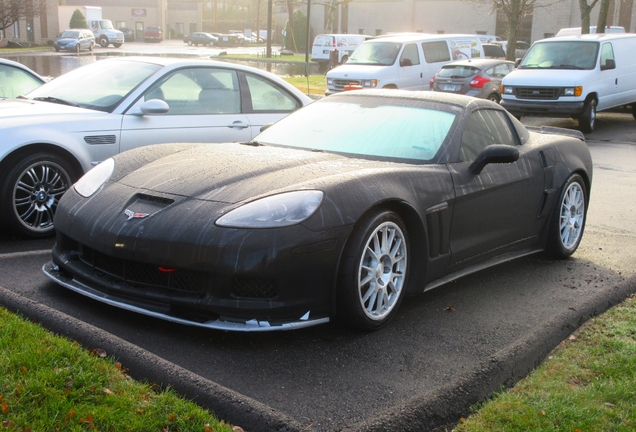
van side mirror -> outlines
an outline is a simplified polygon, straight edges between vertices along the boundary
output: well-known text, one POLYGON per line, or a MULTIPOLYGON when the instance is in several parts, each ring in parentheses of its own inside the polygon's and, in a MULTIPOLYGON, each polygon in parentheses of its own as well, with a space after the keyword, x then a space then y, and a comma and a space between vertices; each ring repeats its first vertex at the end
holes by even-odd
POLYGON ((604 66, 602 63, 601 67, 601 71, 615 69, 616 67, 615 59, 606 59, 605 64, 604 66))
POLYGON ((514 67, 517 68, 518 68, 518 67, 522 60, 522 58, 517 58, 514 63, 514 67))
POLYGON ((511 145, 499 144, 495 144, 485 147, 484 149, 477 157, 468 169, 477 176, 487 164, 494 163, 511 163, 517 161, 519 157, 519 152, 517 148, 511 145))
POLYGON ((407 58, 400 60, 400 66, 404 67, 405 66, 413 66, 412 61, 411 59, 407 58))

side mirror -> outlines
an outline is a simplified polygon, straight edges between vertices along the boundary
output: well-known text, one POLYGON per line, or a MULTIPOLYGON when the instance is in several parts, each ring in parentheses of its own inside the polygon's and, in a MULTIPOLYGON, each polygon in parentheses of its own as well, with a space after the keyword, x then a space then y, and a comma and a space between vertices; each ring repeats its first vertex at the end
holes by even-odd
POLYGON ((606 59, 605 64, 606 65, 601 65, 601 71, 615 69, 616 67, 615 59, 606 59))
POLYGON ((518 67, 522 60, 522 58, 517 58, 516 60, 515 58, 514 66, 515 68, 519 68, 518 67))
POLYGON ((480 174, 483 169, 487 164, 496 163, 511 163, 517 161, 519 157, 519 153, 518 148, 510 145, 500 144, 494 144, 486 147, 476 158, 469 168, 472 173, 476 175, 480 174))
POLYGON ((150 114, 163 114, 169 112, 169 105, 165 101, 158 99, 151 99, 146 101, 137 109, 129 112, 129 114, 139 116, 150 114))

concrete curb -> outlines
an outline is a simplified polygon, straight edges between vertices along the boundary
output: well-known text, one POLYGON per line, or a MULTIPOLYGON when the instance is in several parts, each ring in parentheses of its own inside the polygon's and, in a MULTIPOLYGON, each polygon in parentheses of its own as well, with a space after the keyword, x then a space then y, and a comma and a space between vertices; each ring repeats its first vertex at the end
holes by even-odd
POLYGON ((590 318, 601 314, 624 300, 629 295, 636 292, 636 275, 613 287, 610 293, 600 293, 576 308, 571 308, 566 313, 556 316, 542 328, 536 330, 522 339, 495 354, 479 364, 470 372, 461 376, 455 381, 428 393, 413 398, 388 410, 374 418, 357 424, 345 430, 360 432, 374 432, 389 431, 393 432, 432 431, 441 431, 452 429, 461 417, 467 415, 471 406, 484 400, 495 392, 512 386, 540 364, 552 350, 590 318))
MULTIPOLYGON (((344 431, 369 432, 389 431, 393 432, 432 431, 452 428, 461 416, 466 416, 471 406, 484 400, 494 392, 513 385, 541 363, 552 350, 591 317, 598 315, 624 300, 630 294, 636 292, 636 276, 616 285, 609 294, 601 292, 577 308, 555 317, 542 328, 536 330, 516 343, 498 352, 455 381, 428 393, 415 397, 384 412, 376 417, 342 429, 344 431)), ((144 350, 105 331, 0 287, 0 305, 29 319, 56 333, 76 341, 86 348, 100 348, 116 358, 131 374, 133 378, 157 383, 163 387, 170 386, 178 393, 213 412, 221 419, 255 432, 299 432, 305 428, 294 419, 266 405, 219 385, 144 350)))
POLYGON ((105 331, 49 307, 28 299, 0 286, 0 304, 9 310, 15 312, 55 333, 76 341, 87 349, 100 348, 116 358, 130 373, 132 377, 138 380, 157 383, 164 388, 170 386, 179 394, 212 412, 219 418, 248 430, 258 432, 298 432, 304 428, 295 420, 266 405, 217 384, 142 349, 105 331))

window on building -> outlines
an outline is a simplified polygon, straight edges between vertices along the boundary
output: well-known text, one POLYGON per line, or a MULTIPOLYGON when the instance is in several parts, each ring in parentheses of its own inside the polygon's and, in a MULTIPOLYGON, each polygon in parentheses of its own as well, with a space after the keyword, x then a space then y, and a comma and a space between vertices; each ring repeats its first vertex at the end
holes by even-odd
POLYGON ((115 27, 116 29, 125 28, 127 27, 125 21, 116 21, 115 27))
POLYGON ((13 38, 20 38, 20 33, 19 22, 15 22, 12 27, 13 31, 13 38))
POLYGON ((382 35, 382 29, 376 29, 375 31, 375 35, 377 36, 382 35))
POLYGON ((179 39, 185 35, 185 30, 184 32, 185 27, 184 23, 175 23, 175 27, 176 35, 179 39))
POLYGON ((544 33, 544 38, 551 38, 555 36, 555 33, 544 33))
POLYGON ((358 34, 364 34, 364 30, 363 28, 359 28, 358 30, 358 34))

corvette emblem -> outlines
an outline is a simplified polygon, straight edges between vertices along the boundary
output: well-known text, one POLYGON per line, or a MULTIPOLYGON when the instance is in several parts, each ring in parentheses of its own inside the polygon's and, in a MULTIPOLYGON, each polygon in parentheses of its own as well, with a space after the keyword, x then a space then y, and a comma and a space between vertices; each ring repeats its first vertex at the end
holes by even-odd
POLYGON ((127 208, 124 212, 124 214, 129 218, 126 220, 130 220, 134 218, 137 219, 141 219, 146 217, 150 215, 147 213, 140 213, 134 212, 128 209, 127 208))

